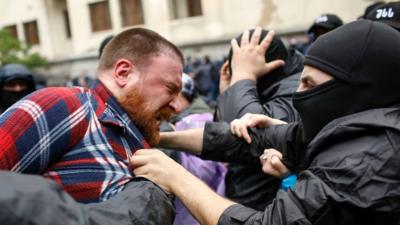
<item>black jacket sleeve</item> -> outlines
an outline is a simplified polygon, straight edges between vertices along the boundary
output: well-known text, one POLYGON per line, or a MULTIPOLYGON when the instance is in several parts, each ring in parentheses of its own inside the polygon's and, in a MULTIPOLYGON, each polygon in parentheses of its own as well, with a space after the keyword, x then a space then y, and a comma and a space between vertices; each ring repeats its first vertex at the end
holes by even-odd
POLYGON ((259 100, 256 88, 256 82, 249 80, 243 80, 239 81, 229 88, 219 96, 217 104, 217 109, 219 112, 220 120, 223 121, 229 122, 244 115, 245 113, 250 112, 256 114, 266 114, 259 100))
POLYGON ((237 118, 241 117, 247 113, 260 114, 266 115, 276 119, 278 119, 289 122, 298 120, 298 116, 297 113, 293 107, 291 101, 291 93, 289 94, 272 97, 273 96, 268 97, 268 101, 263 102, 257 92, 257 87, 255 82, 251 80, 240 80, 220 95, 217 102, 218 120, 221 121, 230 122, 237 118))
POLYGON ((285 125, 279 125, 261 129, 255 128, 248 129, 252 140, 251 144, 248 144, 244 139, 234 136, 231 132, 228 124, 224 122, 212 123, 206 123, 203 138, 203 147, 201 155, 202 158, 211 160, 255 166, 260 165, 259 157, 266 148, 275 148, 288 155, 284 160, 285 164, 290 165, 290 168, 298 162, 294 163, 297 157, 304 155, 302 154, 297 154, 298 139, 297 136, 298 124, 294 123, 285 125))
POLYGON ((52 225, 56 224, 71 225, 95 225, 117 224, 121 225, 142 224, 172 224, 174 212, 173 206, 170 199, 161 189, 151 182, 143 179, 137 179, 130 182, 126 185, 124 190, 111 199, 101 203, 85 204, 79 203, 74 200, 55 183, 38 176, 24 175, 2 171, 0 174, 0 224, 37 225, 52 225))
POLYGON ((320 179, 312 173, 306 170, 299 178, 294 190, 290 189, 286 192, 282 190, 279 190, 275 199, 271 204, 267 206, 264 212, 251 209, 238 204, 232 206, 226 209, 219 220, 218 225, 290 225, 333 224, 341 224, 337 219, 333 217, 335 210, 335 204, 331 204, 331 199, 337 199, 338 197, 333 190, 320 179))
POLYGON ((200 157, 204 159, 218 161, 233 163, 245 164, 252 165, 260 165, 259 158, 258 158, 262 153, 265 146, 270 146, 270 144, 263 134, 262 132, 251 132, 252 142, 253 143, 249 144, 243 139, 234 136, 231 132, 228 124, 224 122, 212 123, 206 123, 204 130, 203 139, 203 148, 200 157))
POLYGON ((231 133, 229 124, 222 122, 213 122, 205 124, 203 139, 203 148, 200 157, 204 159, 247 165, 258 166, 260 165, 259 156, 263 153, 264 149, 270 148, 274 148, 282 152, 283 156, 283 163, 287 166, 289 170, 298 172, 303 170, 305 167, 305 148, 302 140, 302 129, 298 123, 292 123, 284 125, 271 126, 263 129, 254 128, 248 129, 253 143, 249 144, 243 139, 237 137, 231 133))
POLYGON ((399 208, 400 184, 400 176, 398 172, 398 166, 400 162, 398 147, 400 143, 398 130, 380 128, 364 124, 365 128, 360 123, 349 124, 332 124, 331 130, 327 129, 320 133, 319 139, 308 145, 307 150, 309 157, 309 164, 306 170, 299 174, 295 187, 287 191, 279 190, 274 200, 263 211, 256 211, 237 204, 226 209, 219 220, 219 225, 235 224, 256 225, 310 224, 317 225, 356 224, 398 224, 400 220, 399 208))

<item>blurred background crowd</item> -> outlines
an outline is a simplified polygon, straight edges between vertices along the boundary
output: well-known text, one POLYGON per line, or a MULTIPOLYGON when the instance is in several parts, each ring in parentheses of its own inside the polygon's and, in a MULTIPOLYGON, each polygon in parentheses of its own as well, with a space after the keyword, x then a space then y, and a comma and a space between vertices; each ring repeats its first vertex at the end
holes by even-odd
POLYGON ((100 44, 121 31, 133 27, 144 27, 157 31, 178 46, 184 53, 186 60, 185 72, 192 78, 199 93, 209 105, 213 106, 218 95, 219 77, 219 70, 227 56, 230 40, 246 29, 257 26, 276 31, 288 48, 296 49, 304 53, 307 49, 308 44, 314 40, 316 36, 349 21, 362 17, 366 10, 382 2, 367 0, 338 0, 334 3, 326 0, 300 0, 296 1, 282 0, 251 0, 247 1, 233 0, 157 0, 153 1, 133 0, 17 0, 12 1, 1 0, 0 27, 0 62, 2 66, 12 63, 22 64, 33 73, 33 77, 38 89, 47 86, 88 86, 95 76, 100 44))

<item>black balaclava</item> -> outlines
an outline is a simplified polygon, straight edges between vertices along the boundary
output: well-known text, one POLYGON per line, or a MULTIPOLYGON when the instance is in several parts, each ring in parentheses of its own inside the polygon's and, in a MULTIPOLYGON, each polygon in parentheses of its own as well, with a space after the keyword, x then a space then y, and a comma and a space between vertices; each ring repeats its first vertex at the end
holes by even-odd
MULTIPOLYGON (((293 52, 289 52, 279 37, 275 35, 265 55, 265 61, 268 62, 279 59, 285 61, 285 65, 272 71, 267 75, 258 78, 257 83, 257 90, 259 94, 269 87, 273 84, 294 73, 298 70, 299 73, 302 69, 296 65, 299 64, 299 60, 294 56, 293 52)), ((230 49, 228 58, 230 75, 232 74, 231 63, 233 54, 232 49, 230 49)), ((260 42, 265 38, 269 31, 263 29, 260 38, 260 42)), ((240 47, 241 38, 243 34, 242 34, 236 38, 236 39, 240 47)), ((255 30, 251 29, 249 35, 250 39, 255 30)))
POLYGON ((8 108, 16 102, 18 101, 35 90, 35 84, 32 73, 24 66, 20 64, 9 64, 0 69, 0 110, 4 110, 8 108), (2 90, 3 86, 9 82, 18 80, 27 84, 27 89, 20 91, 8 91, 2 90))
POLYGON ((400 94, 398 90, 400 86, 400 33, 394 29, 381 23, 364 20, 360 20, 345 25, 321 36, 311 47, 305 59, 305 65, 311 66, 327 73, 334 77, 334 79, 309 90, 295 93, 293 97, 293 103, 300 115, 303 124, 305 143, 311 141, 320 130, 328 123, 337 118, 351 114, 375 108, 389 107, 400 102, 400 94))

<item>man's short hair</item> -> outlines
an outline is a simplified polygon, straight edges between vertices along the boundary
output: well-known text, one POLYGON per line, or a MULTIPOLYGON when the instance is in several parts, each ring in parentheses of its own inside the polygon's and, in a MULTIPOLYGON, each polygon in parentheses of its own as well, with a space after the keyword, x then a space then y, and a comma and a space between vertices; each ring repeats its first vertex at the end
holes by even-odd
POLYGON ((100 58, 99 67, 99 71, 104 70, 111 69, 118 60, 124 58, 129 60, 140 66, 146 64, 150 58, 162 54, 168 54, 173 53, 181 60, 182 66, 184 63, 184 59, 182 53, 175 45, 157 33, 148 29, 142 28, 134 28, 122 32, 116 36, 106 45, 100 58))

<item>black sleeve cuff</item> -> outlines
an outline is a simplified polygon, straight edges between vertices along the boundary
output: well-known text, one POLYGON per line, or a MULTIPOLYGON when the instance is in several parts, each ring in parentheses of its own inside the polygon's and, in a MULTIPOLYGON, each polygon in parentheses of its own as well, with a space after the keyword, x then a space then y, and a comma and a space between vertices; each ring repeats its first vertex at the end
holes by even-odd
MULTIPOLYGON (((262 153, 263 149, 265 145, 259 143, 255 140, 251 145, 247 143, 244 139, 236 137, 231 133, 229 124, 225 123, 212 123, 210 122, 205 124, 203 139, 203 148, 200 157, 204 159, 232 163, 237 163, 243 165, 260 165, 259 157, 262 153)), ((253 138, 256 136, 251 134, 253 138)))

